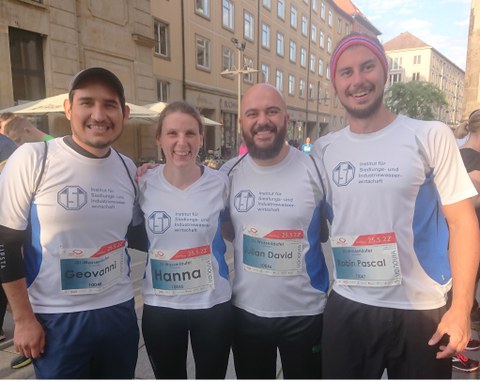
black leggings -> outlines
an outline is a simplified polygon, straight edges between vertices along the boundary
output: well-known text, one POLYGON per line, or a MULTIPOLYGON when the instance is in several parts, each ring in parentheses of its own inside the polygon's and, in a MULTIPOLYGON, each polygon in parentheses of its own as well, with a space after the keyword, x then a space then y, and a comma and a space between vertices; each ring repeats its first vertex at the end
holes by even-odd
POLYGON ((232 339, 232 309, 230 301, 207 309, 186 310, 166 308, 144 305, 142 324, 143 335, 147 351, 156 379, 187 379, 187 370, 186 365, 189 333, 195 364, 195 379, 225 379, 232 339))
POLYGON ((277 317, 271 318, 259 317, 235 306, 234 311, 235 322, 233 350, 236 374, 238 379, 276 379, 277 348, 280 355, 284 379, 320 379, 322 370, 320 344, 321 340, 323 319, 322 314, 310 316, 277 317))

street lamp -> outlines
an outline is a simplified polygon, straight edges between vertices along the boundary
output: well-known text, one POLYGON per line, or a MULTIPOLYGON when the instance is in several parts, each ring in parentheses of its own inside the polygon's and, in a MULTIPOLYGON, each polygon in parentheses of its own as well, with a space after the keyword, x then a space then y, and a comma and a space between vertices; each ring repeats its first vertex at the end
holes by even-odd
POLYGON ((233 68, 228 69, 221 72, 221 75, 237 75, 237 126, 235 148, 235 153, 237 153, 240 145, 241 139, 240 117, 241 109, 241 91, 242 75, 252 73, 258 72, 258 70, 253 69, 242 64, 243 54, 246 46, 246 42, 241 42, 235 38, 231 38, 231 41, 238 50, 237 61, 237 67, 233 66, 233 68))

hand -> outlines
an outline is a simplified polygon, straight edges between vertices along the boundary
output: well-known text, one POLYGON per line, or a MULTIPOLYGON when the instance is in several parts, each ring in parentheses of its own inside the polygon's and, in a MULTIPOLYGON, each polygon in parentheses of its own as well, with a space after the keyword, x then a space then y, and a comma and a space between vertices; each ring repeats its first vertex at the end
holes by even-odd
POLYGON ((16 351, 27 357, 35 359, 39 358, 44 353, 45 347, 45 333, 42 326, 34 316, 26 322, 15 322, 14 339, 14 347, 16 351))
POLYGON ((429 341, 428 344, 432 346, 440 343, 440 341, 445 334, 449 335, 449 340, 446 345, 440 344, 439 348, 440 350, 437 354, 437 359, 446 358, 451 357, 464 350, 465 347, 470 339, 471 333, 469 314, 465 314, 464 311, 454 310, 452 307, 445 313, 437 327, 436 331, 429 341))
POLYGON ((137 170, 135 176, 135 181, 137 181, 138 182, 141 177, 149 170, 154 168, 158 166, 160 164, 154 163, 144 163, 144 164, 137 168, 137 170))

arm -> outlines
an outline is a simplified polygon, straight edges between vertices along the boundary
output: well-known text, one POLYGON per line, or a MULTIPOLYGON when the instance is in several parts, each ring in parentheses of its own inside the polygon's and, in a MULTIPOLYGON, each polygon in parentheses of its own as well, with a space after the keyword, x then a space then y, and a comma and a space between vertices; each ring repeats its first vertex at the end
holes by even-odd
POLYGON ((453 204, 443 206, 442 210, 449 226, 450 237, 449 246, 449 255, 452 278, 452 288, 453 294, 451 306, 441 319, 436 331, 429 341, 429 345, 438 344, 444 334, 449 334, 449 343, 445 346, 440 345, 440 350, 437 354, 437 358, 448 358, 463 350, 470 338, 471 333, 470 322, 470 313, 473 302, 476 276, 480 258, 480 238, 478 221, 474 211, 472 199, 466 199, 453 204))
POLYGON ((468 173, 468 174, 478 193, 478 195, 474 197, 473 198, 475 206, 475 208, 480 208, 480 170, 475 170, 468 173))
POLYGON ((42 327, 35 316, 29 301, 24 273, 23 259, 21 249, 25 236, 25 231, 19 230, 15 230, 0 225, 0 276, 5 293, 12 309, 13 317, 15 323, 14 342, 16 350, 28 357, 37 358, 43 353, 45 345, 45 335, 42 327))

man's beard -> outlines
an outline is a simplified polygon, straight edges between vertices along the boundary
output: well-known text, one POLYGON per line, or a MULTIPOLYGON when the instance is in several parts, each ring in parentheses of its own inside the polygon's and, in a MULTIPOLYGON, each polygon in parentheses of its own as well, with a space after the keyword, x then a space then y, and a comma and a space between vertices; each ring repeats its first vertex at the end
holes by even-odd
POLYGON ((286 134, 286 128, 281 129, 277 129, 275 125, 270 124, 254 128, 251 136, 244 136, 244 140, 246 145, 248 149, 248 152, 252 158, 263 160, 271 159, 276 157, 280 152, 282 148, 285 144, 286 134), (261 131, 263 130, 267 130, 276 132, 274 140, 271 146, 266 148, 260 148, 255 145, 253 138, 255 132, 261 131))
POLYGON ((383 95, 381 95, 369 106, 367 108, 361 109, 352 108, 346 105, 343 105, 346 110, 351 117, 359 119, 366 119, 373 115, 381 106, 383 102, 383 95))

